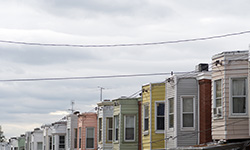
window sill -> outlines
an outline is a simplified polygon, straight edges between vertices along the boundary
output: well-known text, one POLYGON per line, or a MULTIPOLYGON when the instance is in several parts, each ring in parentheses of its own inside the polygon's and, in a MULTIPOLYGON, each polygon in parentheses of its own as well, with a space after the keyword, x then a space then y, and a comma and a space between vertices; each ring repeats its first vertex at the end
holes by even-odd
POLYGON ((224 118, 222 117, 213 117, 213 120, 222 120, 224 118))
POLYGON ((149 131, 144 131, 143 134, 145 136, 149 135, 149 131))
POLYGON ((116 144, 119 144, 119 141, 115 141, 112 143, 116 144))
POLYGON ((181 131, 195 131, 195 128, 193 127, 183 127, 182 126, 181 131))
POLYGON ((131 142, 135 142, 135 140, 124 140, 124 142, 129 142, 127 143, 131 142))
POLYGON ((164 134, 164 131, 166 130, 156 130, 155 133, 158 134, 164 134))
POLYGON ((246 114, 242 115, 231 115, 227 118, 232 119, 238 119, 243 118, 244 119, 248 118, 248 115, 246 114))

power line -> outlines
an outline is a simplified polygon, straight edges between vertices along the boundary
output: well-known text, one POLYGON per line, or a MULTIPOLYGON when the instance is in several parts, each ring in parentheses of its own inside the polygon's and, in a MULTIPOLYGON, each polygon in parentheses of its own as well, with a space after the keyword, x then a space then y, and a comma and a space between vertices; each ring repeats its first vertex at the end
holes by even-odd
POLYGON ((246 31, 238 32, 225 34, 212 36, 195 38, 187 39, 175 40, 156 42, 151 42, 139 43, 135 43, 111 44, 64 44, 48 43, 30 42, 17 41, 7 40, 0 40, 0 43, 17 44, 21 45, 40 46, 60 47, 69 47, 88 48, 96 48, 115 47, 123 47, 142 46, 146 46, 159 45, 172 44, 188 42, 201 41, 215 39, 228 37, 233 36, 246 34, 250 33, 250 29, 246 31))
MULTIPOLYGON (((95 76, 78 77, 63 77, 41 78, 28 78, 12 79, 0 80, 0 82, 20 82, 37 81, 50 81, 54 80, 52 81, 59 80, 72 80, 89 79, 97 79, 114 78, 119 78, 132 77, 136 77, 151 76, 155 76, 168 75, 171 73, 149 73, 147 74, 132 74, 116 75, 111 75, 95 76)), ((183 73, 187 73, 185 72, 176 72, 176 74, 183 73)))

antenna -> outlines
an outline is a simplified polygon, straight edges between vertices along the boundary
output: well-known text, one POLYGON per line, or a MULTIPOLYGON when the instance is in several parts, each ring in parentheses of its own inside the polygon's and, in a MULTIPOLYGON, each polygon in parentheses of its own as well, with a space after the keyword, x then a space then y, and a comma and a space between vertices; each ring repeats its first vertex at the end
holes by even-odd
POLYGON ((69 109, 67 110, 72 112, 72 114, 73 114, 75 110, 74 109, 74 104, 75 104, 74 100, 71 100, 71 109, 69 109))
POLYGON ((100 89, 100 101, 102 101, 102 90, 104 89, 106 89, 100 86, 97 87, 100 89))

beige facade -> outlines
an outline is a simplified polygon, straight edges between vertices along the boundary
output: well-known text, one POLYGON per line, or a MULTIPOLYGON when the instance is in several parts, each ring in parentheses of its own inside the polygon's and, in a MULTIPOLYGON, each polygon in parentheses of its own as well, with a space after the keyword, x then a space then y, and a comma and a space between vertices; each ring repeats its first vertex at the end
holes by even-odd
POLYGON ((228 52, 223 52, 212 57, 212 138, 216 140, 222 140, 245 139, 250 138, 249 134, 248 111, 248 86, 247 82, 248 78, 248 51, 232 51, 228 52))

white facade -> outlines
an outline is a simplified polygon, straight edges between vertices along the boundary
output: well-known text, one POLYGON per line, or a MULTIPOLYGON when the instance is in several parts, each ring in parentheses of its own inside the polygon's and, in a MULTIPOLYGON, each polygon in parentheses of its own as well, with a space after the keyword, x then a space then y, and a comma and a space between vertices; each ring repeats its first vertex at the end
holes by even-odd
POLYGON ((6 142, 2 142, 1 144, 0 142, 0 150, 11 150, 10 144, 6 142))
POLYGON ((110 142, 108 135, 108 129, 107 127, 108 123, 107 119, 113 119, 113 103, 110 101, 104 101, 97 104, 98 106, 98 113, 97 111, 98 117, 98 123, 97 121, 98 127, 98 146, 99 149, 111 150, 113 149, 112 142, 112 138, 110 142))
POLYGON ((32 132, 31 133, 31 143, 30 147, 31 149, 29 150, 43 150, 43 131, 38 128, 37 128, 32 132))
POLYGON ((31 150, 31 132, 29 131, 28 130, 25 134, 25 139, 26 137, 25 142, 25 150, 31 150))
POLYGON ((66 121, 61 121, 53 123, 51 129, 52 127, 52 146, 54 150, 66 150, 66 121))
POLYGON ((43 146, 44 150, 52 150, 52 132, 51 125, 44 125, 43 127, 42 125, 43 131, 43 146))
POLYGON ((14 138, 10 138, 9 142, 10 146, 10 150, 18 150, 18 141, 16 137, 12 137, 14 138))
POLYGON ((66 149, 69 150, 76 150, 77 148, 77 126, 78 116, 75 114, 71 114, 67 116, 67 122, 66 137, 66 149))

